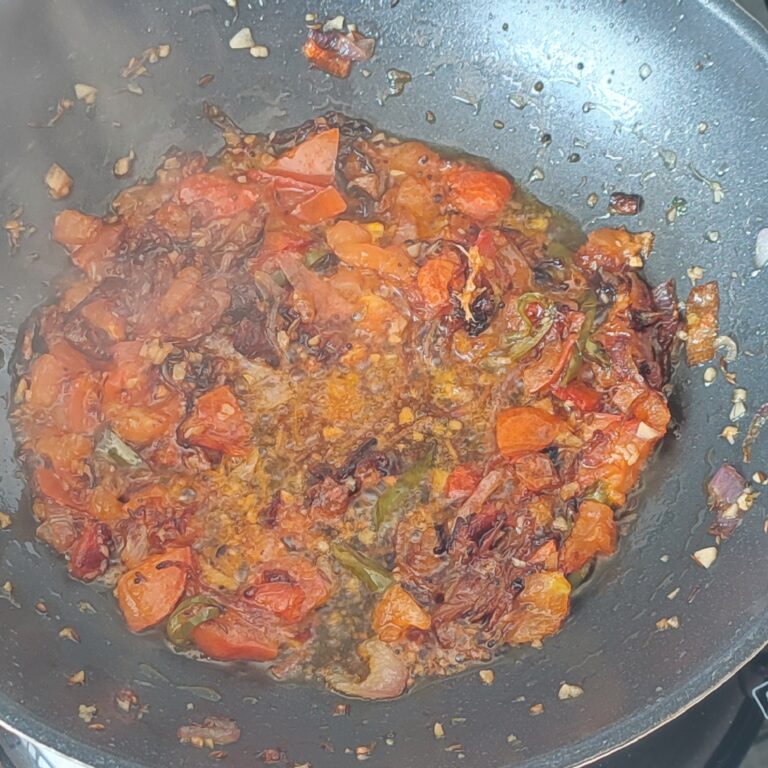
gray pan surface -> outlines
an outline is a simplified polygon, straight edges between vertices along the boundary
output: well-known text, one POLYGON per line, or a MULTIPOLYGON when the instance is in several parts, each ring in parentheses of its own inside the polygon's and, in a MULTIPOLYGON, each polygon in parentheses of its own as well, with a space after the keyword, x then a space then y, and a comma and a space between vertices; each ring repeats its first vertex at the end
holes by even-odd
MULTIPOLYGON (((656 248, 646 271, 652 283, 674 276, 685 296, 688 267, 699 266, 722 287, 721 326, 739 343, 738 382, 748 390, 749 412, 768 399, 765 359, 766 275, 753 269, 756 236, 768 223, 768 33, 729 2, 617 2, 524 2, 436 0, 297 2, 241 0, 237 23, 224 1, 3 0, 0 14, 0 214, 23 204, 25 221, 38 227, 14 256, 0 243, 0 346, 7 362, 20 323, 45 296, 67 259, 47 236, 58 204, 48 200, 41 180, 51 162, 60 162, 76 180, 66 205, 101 214, 120 186, 110 170, 115 159, 135 148, 138 175, 148 175, 168 145, 214 150, 221 139, 200 116, 203 98, 221 105, 249 131, 287 127, 332 108, 370 120, 383 129, 483 155, 518 178, 544 201, 561 207, 586 227, 604 225, 609 191, 641 192, 647 202, 641 215, 620 223, 657 232, 656 248), (324 17, 342 13, 380 41, 375 58, 343 82, 308 69, 300 53, 307 10, 324 17), (173 44, 172 54, 142 79, 143 97, 124 92, 119 70, 131 56, 161 41, 173 44), (77 81, 100 89, 92 117, 79 105, 52 129, 33 129, 77 81), (242 23, 272 52, 258 61, 226 44, 242 23), (413 74, 402 95, 383 100, 391 67, 413 74), (665 216, 675 196, 687 200, 687 212, 670 225, 665 216), (204 90, 196 82, 210 72, 216 79, 204 90), (591 192, 600 196, 594 209, 586 203, 591 192)), ((6 417, 0 415, 0 507, 14 515, 12 528, 0 532, 0 583, 13 582, 13 600, 0 590, 0 721, 92 766, 142 767, 212 764, 208 754, 176 742, 176 726, 211 713, 234 717, 244 729, 241 742, 228 749, 231 768, 257 765, 263 748, 281 747, 292 764, 328 768, 355 762, 355 746, 371 745, 370 767, 561 766, 581 764, 652 730, 696 701, 753 656, 768 640, 768 577, 764 495, 707 572, 692 561, 691 552, 711 544, 703 485, 720 462, 740 462, 740 449, 717 436, 728 421, 732 388, 722 377, 705 389, 701 371, 680 366, 671 405, 679 428, 666 439, 643 485, 635 522, 617 554, 586 587, 564 629, 540 649, 513 650, 495 664, 495 685, 483 687, 476 672, 419 686, 401 700, 385 703, 352 702, 349 717, 332 717, 338 697, 326 690, 272 683, 257 669, 198 663, 172 653, 156 638, 130 636, 108 591, 76 583, 35 535, 6 417), (113 695, 128 685, 150 709, 140 722, 116 709, 113 695), (103 730, 90 730, 78 716, 78 704, 96 704, 103 730), (556 694, 563 680, 584 687, 583 697, 560 702, 556 694), (677 615, 680 629, 657 632, 657 620, 677 615), (88 685, 69 688, 66 677, 83 668, 88 685), (66 625, 78 629, 80 644, 57 636, 66 625), (444 724, 446 739, 433 737, 433 723, 444 724), (94 605, 94 615, 77 609, 83 599, 94 605), (47 616, 33 609, 40 598, 49 606, 47 616), (543 703, 544 713, 534 718, 528 708, 543 703)), ((748 471, 768 468, 768 440, 761 440, 748 471)), ((7 400, 9 379, 3 364, 0 391, 7 400)))

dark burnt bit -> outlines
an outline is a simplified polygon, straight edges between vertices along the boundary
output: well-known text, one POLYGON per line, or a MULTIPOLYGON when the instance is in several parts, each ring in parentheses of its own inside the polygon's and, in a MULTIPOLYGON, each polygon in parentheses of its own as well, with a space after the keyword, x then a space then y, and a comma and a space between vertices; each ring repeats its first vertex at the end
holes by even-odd
POLYGON ((643 198, 638 194, 632 194, 619 192, 615 192, 610 195, 608 209, 610 214, 621 215, 636 215, 642 210, 643 204, 643 198))

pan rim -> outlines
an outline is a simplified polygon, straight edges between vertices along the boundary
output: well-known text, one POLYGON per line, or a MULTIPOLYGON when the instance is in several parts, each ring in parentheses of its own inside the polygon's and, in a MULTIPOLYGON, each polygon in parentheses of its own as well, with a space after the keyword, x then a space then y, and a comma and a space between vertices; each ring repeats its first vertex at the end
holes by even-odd
MULTIPOLYGON (((617 722, 613 722, 573 745, 552 751, 522 763, 515 764, 515 768, 540 768, 557 765, 579 768, 617 751, 659 729, 698 703, 735 674, 765 647, 768 634, 768 615, 764 615, 737 642, 735 647, 728 648, 690 678, 665 692, 654 705, 648 705, 617 722), (713 678, 715 669, 726 670, 713 678)), ((63 732, 45 722, 3 692, 0 692, 0 725, 20 737, 70 759, 84 768, 151 768, 145 763, 115 756, 105 748, 90 745, 67 732, 63 732)), ((768 32, 764 26, 733 0, 725 2, 710 2, 699 0, 700 5, 747 43, 758 59, 768 67, 768 32)))

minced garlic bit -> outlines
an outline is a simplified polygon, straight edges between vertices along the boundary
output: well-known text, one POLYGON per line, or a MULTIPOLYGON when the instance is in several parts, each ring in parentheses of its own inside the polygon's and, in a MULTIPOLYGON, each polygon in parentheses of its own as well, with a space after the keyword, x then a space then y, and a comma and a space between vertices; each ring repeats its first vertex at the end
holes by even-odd
POLYGON ((746 404, 747 391, 742 388, 734 388, 732 396, 732 406, 729 417, 731 421, 738 421, 746 415, 746 404))
POLYGON ((84 102, 88 106, 92 106, 95 104, 98 91, 95 87, 84 83, 75 83, 74 88, 75 94, 77 99, 84 102))
POLYGON ((719 552, 715 546, 711 546, 700 549, 693 553, 692 558, 701 566, 707 570, 715 561, 719 552))
POLYGON ((84 670, 80 670, 69 676, 67 680, 67 684, 71 686, 75 686, 84 685, 86 681, 86 675, 84 670))
POLYGON ((720 437, 725 438, 730 445, 735 445, 736 438, 739 433, 738 427, 732 425, 728 425, 720 432, 720 437))
POLYGON ((715 380, 717 376, 717 369, 712 366, 708 366, 705 370, 703 375, 705 386, 711 385, 715 380))
MULTIPOLYGON (((754 472, 752 476, 752 480, 757 484, 764 485, 768 484, 768 474, 759 470, 754 472)), ((2 513, 0 513, 0 527, 2 527, 2 513)))
POLYGON ((695 286, 698 281, 704 278, 704 270, 699 266, 692 266, 687 269, 687 275, 691 282, 695 286))
POLYGON ((398 418, 398 422, 401 426, 413 424, 415 420, 415 416, 412 409, 406 406, 401 409, 398 418))
POLYGON ((80 637, 78 632, 74 628, 68 627, 64 627, 59 631, 58 636, 64 639, 67 639, 73 642, 78 643, 80 642, 80 637))
POLYGON ((582 687, 577 685, 576 684, 562 683, 558 692, 558 699, 563 700, 577 698, 585 692, 582 687))
POLYGON ((6 581, 2 586, 2 590, 7 594, 12 594, 14 590, 14 586, 13 585, 10 581, 6 581))
POLYGON ((261 59, 269 57, 269 50, 267 46, 263 45, 253 45, 249 50, 251 56, 255 58, 259 58, 261 59))
POLYGON ((345 18, 343 15, 337 15, 337 16, 325 22, 322 28, 324 32, 336 31, 340 31, 344 28, 345 18))
POLYGON ((0 530, 4 530, 11 526, 12 522, 12 518, 4 512, 0 511, 0 530))
POLYGON ((533 716, 541 715, 544 711, 544 707, 542 703, 538 703, 532 705, 529 709, 529 713, 533 716))
POLYGON ((439 722, 435 722, 433 728, 433 734, 436 739, 441 739, 445 738, 445 733, 443 725, 439 722))
POLYGON ((11 251, 15 252, 19 247, 22 235, 28 230, 22 219, 23 208, 19 207, 14 209, 9 218, 3 226, 7 234, 11 251))
POLYGON ((65 198, 69 195, 72 189, 73 183, 72 177, 60 166, 56 163, 53 163, 46 174, 45 179, 45 183, 49 190, 49 194, 52 198, 57 200, 65 198))
POLYGON ((234 50, 243 49, 252 49, 256 44, 251 31, 250 27, 244 27, 234 34, 229 41, 229 47, 234 50))
POLYGON ((132 148, 128 155, 120 158, 114 163, 113 170, 114 175, 118 177, 123 177, 129 175, 132 171, 136 155, 132 148))
POLYGON ((507 743, 513 743, 517 741, 518 741, 518 737, 514 734, 511 733, 507 735, 506 739, 507 743))
POLYGON ((679 619, 676 615, 668 618, 663 618, 659 619, 656 623, 656 629, 659 631, 665 631, 671 629, 679 629, 680 624, 679 619))
POLYGON ((678 587, 666 595, 668 596, 666 596, 668 600, 673 600, 677 597, 680 592, 680 588, 678 587))
POLYGON ((78 708, 78 717, 82 720, 87 724, 91 723, 95 717, 98 711, 97 705, 92 705, 80 704, 78 708))
POLYGON ((493 670, 489 669, 483 669, 479 671, 479 676, 481 680, 484 685, 492 685, 495 680, 495 674, 493 670))

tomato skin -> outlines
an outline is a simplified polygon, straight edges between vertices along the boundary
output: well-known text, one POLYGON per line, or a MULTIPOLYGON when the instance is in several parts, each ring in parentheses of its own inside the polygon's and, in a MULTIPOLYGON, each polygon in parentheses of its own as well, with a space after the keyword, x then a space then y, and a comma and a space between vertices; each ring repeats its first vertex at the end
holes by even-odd
POLYGON ((464 464, 457 467, 450 473, 446 481, 444 493, 450 500, 460 500, 469 496, 476 488, 483 476, 482 470, 478 467, 464 464))
POLYGON ((244 456, 248 451, 248 443, 251 436, 251 431, 239 404, 231 390, 226 386, 222 386, 206 393, 197 400, 190 416, 179 428, 185 440, 192 444, 219 451, 232 456, 244 456))
POLYGON ((286 176, 301 181, 320 186, 327 186, 331 185, 335 177, 336 160, 338 152, 340 133, 338 128, 333 128, 313 135, 295 147, 279 157, 271 164, 264 169, 265 173, 278 176, 286 176))
POLYGON ((564 402, 571 402, 578 408, 583 411, 596 411, 600 409, 602 398, 601 393, 593 389, 581 382, 575 381, 563 387, 553 387, 552 391, 558 398, 564 402))
POLYGON ((293 623, 300 621, 307 616, 309 612, 325 603, 330 595, 331 586, 319 568, 300 555, 287 555, 263 563, 259 566, 256 578, 257 584, 246 590, 246 598, 249 604, 253 602, 260 607, 281 616, 286 622, 293 623))
POLYGON ((357 223, 349 221, 343 220, 326 229, 326 239, 330 248, 335 251, 340 247, 351 244, 369 244, 373 241, 370 232, 364 227, 357 223))
POLYGON ((404 588, 397 584, 393 584, 386 591, 376 606, 373 613, 372 624, 374 630, 384 642, 392 642, 400 638, 405 631, 412 627, 423 630, 428 630, 431 626, 431 617, 404 588))
POLYGON ((107 299, 101 298, 87 303, 81 310, 81 314, 90 324, 106 333, 112 341, 122 341, 125 337, 126 330, 124 318, 114 313, 107 299))
POLYGON ((234 610, 227 610, 221 616, 196 626, 192 633, 192 640, 199 650, 210 658, 225 661, 267 661, 276 658, 279 648, 278 641, 268 637, 266 631, 243 618, 234 610))
POLYGON ((105 266, 117 253, 124 229, 121 224, 105 224, 100 229, 94 239, 76 248, 71 254, 71 261, 90 277, 94 279, 102 279, 105 275, 105 266))
POLYGON ((484 221, 498 216, 506 205, 512 195, 513 187, 510 181, 500 174, 492 172, 458 168, 448 174, 449 194, 448 198, 451 203, 464 213, 477 220, 484 221))
POLYGON ((228 177, 211 173, 199 173, 188 177, 182 182, 178 190, 178 199, 182 206, 190 207, 206 222, 220 218, 231 217, 243 211, 250 209, 258 199, 258 194, 251 188, 228 177))
POLYGON ((417 286, 424 301, 430 308, 439 309, 449 306, 451 285, 459 272, 459 266, 451 259, 440 257, 428 260, 419 270, 417 276, 417 286))
POLYGON ((404 280, 413 273, 413 263, 405 250, 396 246, 387 248, 367 243, 346 243, 336 247, 334 251, 341 261, 350 266, 370 269, 388 277, 404 280))
POLYGON ((62 506, 82 510, 86 509, 85 490, 82 482, 71 476, 61 476, 48 467, 40 466, 35 471, 35 480, 40 492, 62 506))
POLYGON ((175 240, 180 241, 184 241, 189 239, 191 232, 191 219, 189 214, 185 208, 173 202, 169 201, 160 206, 155 215, 155 222, 171 236, 175 240))
POLYGON ((584 500, 579 506, 578 513, 573 527, 560 552, 560 566, 565 575, 574 572, 586 564, 597 554, 611 555, 615 552, 617 535, 613 511, 608 505, 592 500, 584 500))
POLYGON ((570 602, 571 585, 562 573, 555 571, 544 571, 527 575, 524 588, 519 597, 517 607, 510 617, 510 624, 504 636, 505 641, 511 643, 529 643, 557 632, 560 628, 568 613, 570 602))
POLYGON ((504 409, 498 414, 496 425, 496 434, 497 444, 501 453, 506 456, 514 456, 523 453, 538 451, 548 447, 560 437, 570 433, 567 425, 562 419, 538 408, 526 406, 504 409))
POLYGON ((57 400, 61 393, 64 380, 67 374, 65 367, 57 358, 50 354, 44 354, 34 360, 30 368, 30 384, 29 405, 34 409, 45 409, 51 407, 57 400))
POLYGON ((170 549, 163 553, 144 560, 138 567, 124 573, 117 584, 117 595, 119 603, 129 629, 134 632, 140 632, 157 624, 169 616, 184 593, 189 567, 192 561, 192 553, 189 547, 170 549))
POLYGON ((280 617, 290 624, 301 620, 305 615, 302 609, 302 605, 305 599, 304 592, 299 585, 283 582, 268 582, 250 588, 247 592, 248 603, 274 614, 280 617))

